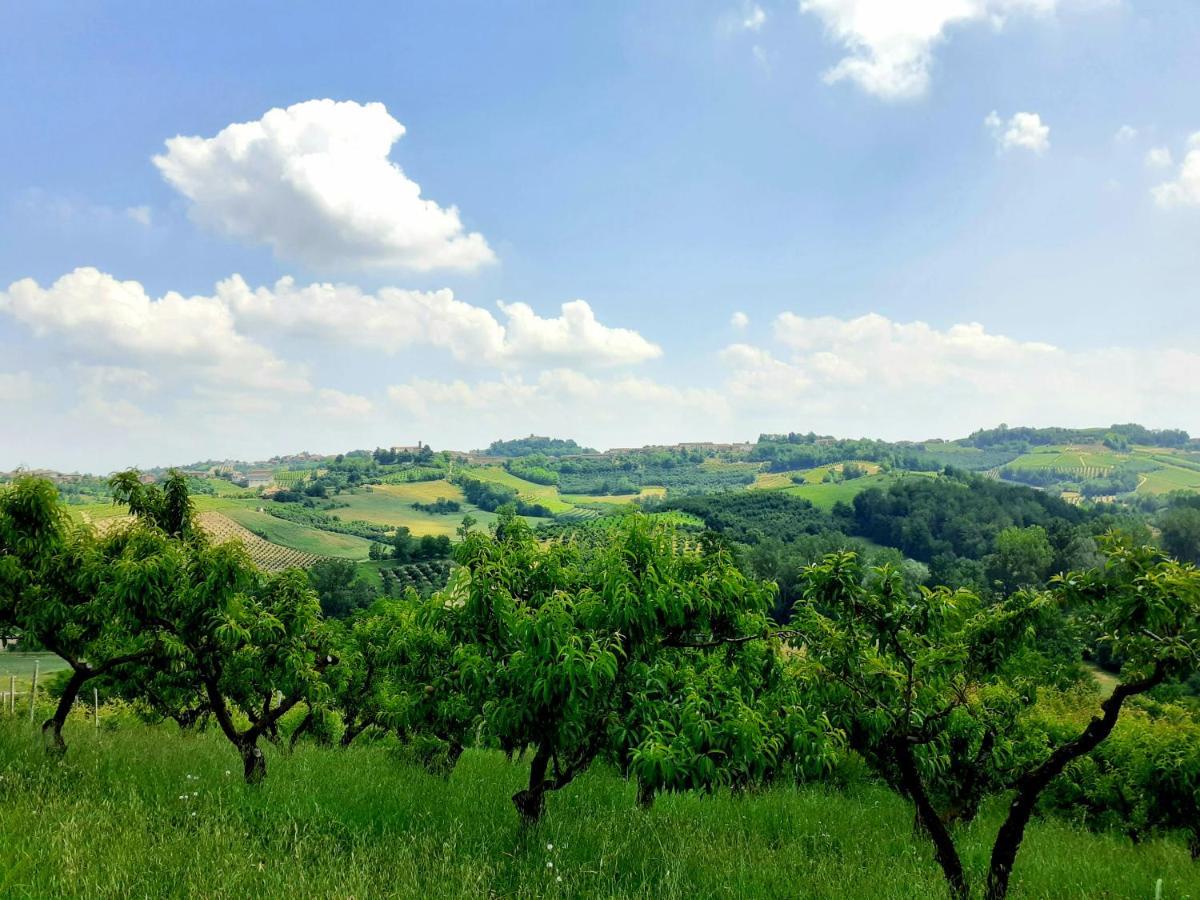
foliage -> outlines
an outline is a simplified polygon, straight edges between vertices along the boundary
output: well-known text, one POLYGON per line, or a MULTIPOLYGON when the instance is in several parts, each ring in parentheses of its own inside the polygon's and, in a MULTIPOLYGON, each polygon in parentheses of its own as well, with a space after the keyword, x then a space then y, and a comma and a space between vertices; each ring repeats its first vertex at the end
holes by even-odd
MULTIPOLYGON (((719 784, 735 772, 720 765, 731 742, 744 741, 771 760, 778 759, 777 736, 763 724, 753 725, 756 682, 774 662, 761 659, 751 666, 743 654, 762 652, 723 643, 725 637, 765 632, 770 590, 740 574, 727 552, 711 544, 698 552, 679 547, 670 531, 639 516, 626 517, 602 544, 586 545, 568 539, 540 544, 520 519, 503 515, 492 536, 469 533, 458 551, 459 575, 438 602, 440 623, 468 649, 474 662, 464 670, 464 686, 476 692, 484 731, 510 752, 533 748, 529 786, 512 798, 520 813, 529 821, 541 817, 546 793, 566 786, 598 757, 607 757, 638 779, 644 799, 658 791, 719 784), (703 665, 703 653, 722 654, 727 664, 725 690, 702 696, 678 711, 669 684, 691 665, 703 665)), ((745 777, 755 774, 742 758, 745 777)))
POLYGON ((424 512, 437 515, 455 513, 461 511, 461 505, 458 501, 449 499, 442 497, 438 497, 434 501, 429 503, 415 502, 411 504, 413 509, 424 512))
POLYGON ((505 457, 521 457, 537 455, 551 457, 556 457, 580 454, 593 454, 597 451, 581 446, 571 439, 560 439, 531 435, 525 438, 493 441, 485 451, 481 451, 482 455, 505 457))
POLYGON ((552 517, 552 512, 542 504, 529 502, 519 497, 515 489, 493 482, 464 476, 457 478, 457 483, 470 503, 485 511, 494 512, 507 505, 514 505, 518 515, 536 517, 552 517))

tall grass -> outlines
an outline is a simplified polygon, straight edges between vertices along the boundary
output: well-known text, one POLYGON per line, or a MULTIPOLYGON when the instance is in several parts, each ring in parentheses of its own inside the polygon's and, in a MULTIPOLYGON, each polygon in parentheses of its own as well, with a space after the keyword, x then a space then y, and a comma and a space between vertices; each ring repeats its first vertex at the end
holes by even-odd
MULTIPOLYGON (((633 787, 603 769, 589 774, 550 799, 545 820, 533 829, 521 829, 508 797, 522 785, 525 769, 490 751, 469 751, 448 781, 428 774, 383 744, 340 751, 301 745, 293 754, 270 751, 266 784, 251 789, 241 784, 236 756, 217 734, 181 735, 175 728, 127 724, 108 731, 75 720, 66 735, 72 747, 65 762, 47 761, 27 722, 0 723, 0 897, 207 897, 299 898, 616 896, 657 898, 756 897, 935 898, 945 896, 941 876, 923 839, 913 836, 911 811, 903 801, 877 786, 777 788, 746 796, 662 796, 648 812, 636 809, 633 787)), ((1033 825, 1015 873, 1016 897, 1153 897, 1157 879, 1163 879, 1165 898, 1200 897, 1200 867, 1191 863, 1181 842, 1153 840, 1136 847, 1120 837, 1088 834, 1054 821, 1033 825)), ((967 865, 978 878, 1001 810, 997 805, 960 836, 967 865)))

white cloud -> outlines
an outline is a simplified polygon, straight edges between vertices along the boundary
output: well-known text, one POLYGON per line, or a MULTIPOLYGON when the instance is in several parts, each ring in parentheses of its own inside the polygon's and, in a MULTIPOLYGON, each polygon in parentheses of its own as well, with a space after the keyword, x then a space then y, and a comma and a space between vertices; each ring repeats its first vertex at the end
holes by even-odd
POLYGON ((1115 348, 1076 351, 991 333, 978 323, 957 324, 941 330, 921 322, 899 323, 874 313, 849 320, 830 317, 805 318, 787 312, 775 319, 775 337, 788 356, 780 358, 766 349, 735 343, 721 354, 731 373, 725 390, 728 402, 764 429, 810 427, 839 434, 913 438, 962 435, 983 423, 1005 421, 1038 425, 1140 421, 1196 427, 1196 422, 1180 423, 1181 411, 1200 408, 1200 385, 1189 372, 1200 371, 1200 354, 1191 351, 1115 348))
POLYGON ((421 196, 421 188, 387 157, 406 129, 381 104, 314 100, 271 110, 257 121, 229 125, 212 138, 178 136, 167 141, 167 152, 153 159, 166 180, 190 200, 193 219, 230 236, 270 245, 277 255, 318 268, 347 267, 472 270, 495 259, 482 233, 466 232, 456 207, 445 208, 421 196))
POLYGON ((1040 154, 1049 148, 1049 137, 1050 127, 1042 123, 1039 113, 1017 112, 1005 123, 994 110, 984 119, 984 123, 995 139, 1000 152, 1005 152, 1011 149, 1024 149, 1040 154))
POLYGON ((756 4, 753 4, 747 8, 742 17, 741 26, 744 30, 755 31, 760 31, 768 18, 764 10, 756 4))
POLYGON ((1149 149, 1145 156, 1145 163, 1148 167, 1155 168, 1169 168, 1173 162, 1172 155, 1168 147, 1163 146, 1149 149))
POLYGON ((139 206, 130 207, 125 210, 125 214, 132 220, 143 226, 149 227, 152 223, 152 213, 150 207, 144 205, 139 206))
POLYGON ((44 289, 31 278, 15 282, 0 294, 0 310, 33 330, 36 335, 59 338, 81 356, 120 365, 133 361, 153 361, 183 366, 209 380, 269 389, 306 390, 308 386, 303 371, 282 361, 268 349, 237 332, 231 312, 218 298, 200 296, 187 298, 174 291, 152 299, 138 281, 120 281, 93 268, 78 268, 44 289))
POLYGON ((273 288, 252 289, 237 275, 218 284, 217 295, 246 330, 261 334, 290 333, 393 352, 409 346, 425 344, 447 350, 460 362, 489 365, 569 363, 579 366, 613 366, 637 363, 660 356, 661 349, 634 331, 606 326, 598 322, 589 304, 579 299, 562 305, 559 317, 543 319, 524 303, 498 304, 507 322, 502 324, 488 310, 457 300, 449 289, 427 292, 384 288, 370 295, 351 285, 320 283, 298 286, 292 278, 280 279, 273 288))
POLYGON ((730 324, 733 328, 741 330, 746 328, 749 323, 749 317, 744 311, 737 311, 732 314, 730 321, 730 324))
POLYGON ((1161 184, 1152 189, 1152 195, 1159 206, 1166 209, 1183 206, 1200 206, 1200 131, 1190 135, 1187 146, 1187 152, 1179 168, 1175 179, 1161 184))
POLYGON ((464 448, 480 443, 488 435, 530 432, 568 434, 594 446, 632 445, 658 441, 676 443, 682 436, 727 429, 733 415, 721 391, 697 388, 680 388, 637 377, 601 379, 563 368, 544 371, 532 380, 517 376, 475 382, 416 379, 389 387, 387 396, 404 421, 439 433, 439 439, 464 448))
POLYGON ((869 93, 886 100, 909 99, 923 95, 928 90, 935 46, 944 40, 951 27, 985 22, 999 29, 1014 12, 1048 16, 1061 4, 1059 0, 858 0, 801 0, 800 12, 813 14, 821 20, 830 36, 845 47, 849 53, 822 76, 830 84, 850 80, 869 93))
POLYGON ((1137 129, 1127 124, 1123 124, 1115 133, 1113 139, 1118 143, 1128 143, 1137 137, 1138 133, 1137 129))

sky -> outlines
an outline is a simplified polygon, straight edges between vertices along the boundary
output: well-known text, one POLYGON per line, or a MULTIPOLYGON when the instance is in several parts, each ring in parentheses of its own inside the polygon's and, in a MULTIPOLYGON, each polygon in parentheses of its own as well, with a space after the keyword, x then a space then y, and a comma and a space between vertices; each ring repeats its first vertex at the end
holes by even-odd
POLYGON ((761 432, 796 431, 915 440, 958 436, 997 424, 1089 426, 1129 421, 1200 432, 1200 16, 1200 4, 1118 0, 650 0, 642 2, 245 3, 57 2, 0 5, 0 471, 18 466, 88 471, 416 443, 466 450, 530 432, 571 438, 598 448, 706 440, 753 440, 761 432))

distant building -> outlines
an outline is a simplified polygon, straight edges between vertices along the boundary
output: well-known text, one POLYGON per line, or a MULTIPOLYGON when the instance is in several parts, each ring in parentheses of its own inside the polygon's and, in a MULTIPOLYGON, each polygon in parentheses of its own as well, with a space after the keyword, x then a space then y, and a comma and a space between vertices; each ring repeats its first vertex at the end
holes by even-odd
POLYGON ((389 449, 394 453, 420 454, 425 448, 422 442, 419 440, 417 446, 393 446, 389 449))
POLYGON ((252 469, 246 475, 247 486, 250 488, 265 487, 270 485, 274 480, 274 470, 270 469, 252 469))

